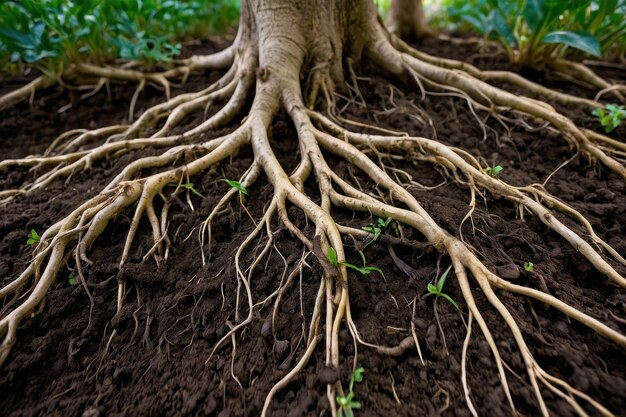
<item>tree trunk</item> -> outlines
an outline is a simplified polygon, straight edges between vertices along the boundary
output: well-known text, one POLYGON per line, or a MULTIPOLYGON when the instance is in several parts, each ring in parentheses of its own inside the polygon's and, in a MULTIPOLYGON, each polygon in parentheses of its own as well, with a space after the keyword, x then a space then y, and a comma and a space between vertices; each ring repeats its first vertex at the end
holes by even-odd
POLYGON ((344 62, 358 62, 381 34, 377 19, 376 9, 370 0, 243 0, 242 5, 242 14, 240 24, 242 32, 242 48, 251 47, 259 53, 259 66, 264 81, 274 75, 280 80, 285 80, 308 73, 310 90, 314 96, 319 87, 333 89, 335 85, 343 85, 344 77, 344 62))
POLYGON ((390 9, 386 24, 390 32, 404 39, 418 39, 426 36, 430 36, 432 32, 428 25, 424 14, 422 0, 393 0, 390 9))

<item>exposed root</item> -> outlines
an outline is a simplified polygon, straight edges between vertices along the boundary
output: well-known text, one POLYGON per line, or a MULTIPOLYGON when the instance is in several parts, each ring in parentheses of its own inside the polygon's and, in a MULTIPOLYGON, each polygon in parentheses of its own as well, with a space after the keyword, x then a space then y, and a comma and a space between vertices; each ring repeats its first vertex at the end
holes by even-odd
MULTIPOLYGON (((466 365, 473 324, 475 320, 493 355, 503 391, 514 414, 514 397, 507 381, 506 366, 494 338, 474 298, 473 281, 507 326, 522 358, 542 416, 550 414, 541 390, 546 389, 566 400, 577 413, 584 415, 583 401, 603 415, 613 415, 603 405, 540 368, 516 321, 495 291, 504 291, 547 304, 611 341, 626 348, 626 336, 542 290, 512 284, 493 274, 466 242, 442 229, 400 181, 412 186, 420 184, 398 168, 384 166, 382 161, 397 159, 420 160, 438 168, 453 180, 469 189, 470 199, 467 218, 471 219, 477 196, 503 197, 518 207, 520 213, 529 212, 567 241, 613 284, 626 288, 626 279, 615 269, 616 264, 626 265, 626 260, 598 234, 582 214, 535 184, 517 188, 487 174, 475 156, 432 139, 411 136, 350 121, 334 113, 334 79, 328 62, 314 63, 311 90, 302 94, 300 72, 305 66, 305 53, 303 49, 284 50, 282 39, 269 38, 262 47, 278 51, 276 56, 258 55, 257 46, 240 31, 235 46, 208 58, 193 57, 180 68, 148 75, 131 69, 104 68, 82 65, 74 70, 98 78, 158 84, 168 91, 170 79, 186 75, 191 69, 232 67, 213 85, 198 92, 179 95, 149 109, 131 123, 97 129, 71 131, 54 141, 45 155, 0 162, 0 169, 21 166, 37 169, 33 181, 17 189, 0 191, 0 198, 6 205, 13 198, 40 190, 59 179, 135 149, 164 149, 160 154, 139 159, 127 165, 99 193, 44 232, 30 264, 20 276, 0 288, 0 299, 4 301, 0 315, 0 365, 6 360, 16 340, 18 325, 32 315, 51 287, 68 254, 74 253, 80 273, 91 264, 90 247, 117 215, 134 210, 119 261, 117 307, 120 312, 126 293, 125 270, 144 214, 151 231, 151 245, 146 254, 160 264, 167 261, 171 242, 168 235, 168 215, 173 202, 184 189, 183 184, 246 147, 251 147, 255 159, 239 181, 251 188, 263 173, 273 188, 265 211, 234 255, 236 281, 235 306, 227 331, 207 356, 207 363, 218 350, 232 345, 231 364, 237 359, 237 334, 255 319, 255 313, 275 297, 272 326, 281 300, 312 251, 323 271, 313 308, 296 365, 273 386, 266 398, 261 415, 268 415, 274 396, 296 378, 323 340, 326 367, 339 369, 341 360, 339 334, 345 322, 356 347, 363 346, 388 355, 402 355, 415 348, 424 365, 417 331, 411 322, 411 333, 395 346, 370 343, 361 336, 350 307, 350 277, 345 265, 344 237, 367 238, 367 232, 336 222, 331 213, 336 208, 376 215, 416 229, 425 239, 421 243, 398 236, 380 236, 382 242, 422 249, 429 245, 450 258, 469 318, 462 354, 461 382, 471 415, 478 414, 472 402, 466 365), (274 292, 263 301, 254 300, 252 284, 256 271, 275 249, 273 222, 276 217, 305 246, 304 255, 287 276, 288 262, 274 292), (268 134, 277 112, 284 110, 293 123, 298 136, 300 164, 288 174, 273 151, 268 134), (333 154, 376 184, 376 193, 370 194, 333 171, 324 155, 333 154), (198 125, 180 134, 172 133, 190 113, 204 111, 214 103, 225 103, 219 110, 198 125), (231 123, 242 111, 256 82, 254 98, 248 117, 231 133, 209 140, 209 133, 231 123), (315 230, 301 229, 289 218, 288 206, 300 210, 315 230), (304 183, 313 175, 318 184, 319 202, 307 193, 304 183), (318 95, 329 107, 328 117, 306 105, 316 105, 318 95), (558 216, 569 216, 587 236, 560 221, 558 216), (377 130, 377 135, 353 132, 350 128, 377 130), (326 256, 333 247, 337 262, 333 265, 326 256)), ((618 158, 626 152, 622 143, 578 127, 547 103, 506 92, 487 83, 493 81, 516 84, 539 96, 585 106, 599 104, 555 92, 508 73, 480 72, 472 66, 425 56, 392 39, 394 48, 379 27, 366 55, 390 73, 416 82, 425 94, 448 93, 467 101, 479 121, 477 111, 487 111, 499 117, 504 108, 551 123, 569 144, 626 178, 626 170, 618 158)), ((245 201, 237 190, 231 188, 219 201, 198 229, 203 265, 211 258, 211 225, 237 197, 245 211, 245 201)), ((344 391, 339 383, 326 386, 331 412, 335 414, 335 393, 344 391)), ((363 102, 352 67, 352 93, 363 102)), ((242 386, 231 365, 231 377, 242 386)))

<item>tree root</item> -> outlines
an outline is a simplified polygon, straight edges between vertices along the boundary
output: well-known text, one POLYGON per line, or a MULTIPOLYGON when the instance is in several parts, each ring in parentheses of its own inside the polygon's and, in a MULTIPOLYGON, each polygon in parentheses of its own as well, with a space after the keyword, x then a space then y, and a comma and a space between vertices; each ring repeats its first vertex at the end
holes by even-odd
POLYGON ((0 97, 0 112, 29 98, 32 106, 36 92, 50 87, 56 84, 67 85, 80 85, 91 84, 95 80, 92 93, 85 94, 82 98, 86 98, 98 92, 104 84, 109 81, 122 82, 137 82, 138 86, 129 111, 129 119, 132 120, 134 105, 138 94, 142 91, 146 84, 152 84, 163 89, 168 99, 170 98, 170 89, 171 80, 181 79, 184 83, 192 71, 216 70, 229 68, 232 64, 234 57, 235 44, 225 50, 212 55, 202 56, 195 56, 181 61, 181 65, 174 68, 160 72, 146 73, 134 70, 81 63, 71 65, 56 77, 44 75, 38 77, 25 86, 10 92, 0 97))
MULTIPOLYGON (((6 301, 0 313, 0 366, 7 358, 16 341, 18 325, 31 316, 50 289, 67 256, 73 253, 78 265, 90 266, 89 248, 116 215, 135 208, 119 262, 117 307, 120 312, 126 292, 125 268, 142 219, 147 216, 153 244, 147 255, 160 264, 167 261, 169 250, 168 217, 171 201, 184 191, 183 182, 202 173, 245 147, 251 147, 255 159, 239 182, 250 188, 263 173, 273 188, 267 209, 234 255, 237 285, 233 324, 208 355, 207 363, 216 351, 231 342, 233 362, 236 358, 236 335, 254 320, 254 312, 275 296, 278 304, 301 264, 284 280, 285 274, 271 296, 256 304, 251 285, 255 270, 274 248, 273 218, 278 218, 316 257, 323 271, 310 320, 306 343, 295 366, 268 392, 261 415, 268 415, 273 397, 299 374, 323 340, 326 366, 338 369, 341 362, 339 332, 345 321, 356 346, 365 346, 390 355, 399 355, 415 348, 423 362, 418 335, 411 323, 411 334, 395 346, 376 345, 363 339, 350 312, 350 284, 343 238, 356 230, 338 223, 331 214, 333 208, 371 214, 412 227, 424 236, 427 243, 410 242, 417 247, 431 246, 449 257, 470 318, 463 346, 461 379, 470 413, 477 414, 468 392, 466 359, 475 320, 494 357, 503 390, 513 413, 515 406, 500 351, 474 298, 471 278, 508 327, 516 343, 542 415, 550 415, 542 394, 542 387, 565 399, 578 414, 587 415, 580 402, 585 402, 603 415, 613 415, 603 405, 543 370, 533 356, 519 327, 496 291, 504 291, 545 303, 626 349, 626 336, 587 314, 545 292, 507 282, 491 272, 466 242, 444 230, 398 180, 401 170, 389 170, 366 155, 371 151, 427 162, 443 170, 450 179, 467 187, 471 193, 470 217, 477 195, 503 197, 518 207, 521 215, 526 211, 538 217, 542 223, 565 239, 614 284, 626 289, 626 280, 612 265, 626 265, 626 260, 599 236, 583 215, 536 184, 517 188, 487 174, 476 158, 466 152, 430 139, 387 132, 376 135, 354 132, 316 110, 307 109, 299 83, 304 53, 294 61, 282 60, 261 64, 256 52, 239 45, 209 58, 195 57, 185 68, 233 66, 217 83, 196 93, 182 94, 147 110, 132 124, 69 132, 57 139, 43 156, 0 162, 0 170, 19 165, 38 169, 34 181, 18 189, 0 191, 0 197, 5 205, 12 199, 44 188, 54 181, 85 169, 105 158, 114 158, 133 149, 156 148, 165 150, 160 155, 141 158, 128 165, 96 195, 44 232, 27 270, 0 289, 0 299, 6 301), (283 109, 294 123, 299 141, 300 164, 291 174, 286 172, 274 153, 268 137, 274 117, 283 109), (380 195, 370 195, 332 171, 324 154, 331 154, 352 166, 377 185, 380 195), (171 133, 190 113, 200 111, 213 102, 226 102, 222 108, 195 127, 180 134, 171 133), (209 132, 228 125, 241 112, 256 80, 256 90, 250 113, 232 133, 209 139, 209 132), (315 228, 313 236, 296 226, 289 217, 288 206, 300 209, 315 228), (319 187, 319 204, 305 191, 304 182, 313 174, 319 187), (556 217, 568 216, 587 234, 586 238, 556 217), (332 247, 338 262, 333 266, 326 257, 332 247), (156 198, 163 199, 163 208, 157 213, 156 198), (245 255, 255 252, 247 268, 245 255), (157 132, 141 138, 149 129, 157 132), (258 240, 257 249, 248 250, 258 240)), ((485 74, 469 67, 425 58, 423 54, 394 48, 382 34, 367 55, 392 75, 411 75, 424 88, 443 89, 467 100, 470 105, 496 113, 503 107, 553 124, 569 144, 626 178, 626 169, 614 156, 626 151, 617 141, 579 128, 546 103, 508 93, 485 82, 503 79, 503 74, 485 74)), ((83 66, 79 70, 92 76, 158 83, 166 88, 169 78, 183 75, 183 70, 149 75, 126 69, 107 69, 83 66)), ((225 194, 199 228, 203 264, 211 254, 211 225, 239 193, 233 188, 225 194)), ((515 76, 509 81, 545 97, 585 105, 596 104, 549 91, 515 76)), ((335 393, 344 391, 339 383, 327 387, 330 409, 335 416, 335 393)), ((325 81, 316 87, 321 97, 333 97, 325 81)), ((371 126, 345 122, 353 127, 370 130, 371 126)), ((390 245, 406 243, 401 237, 389 241, 390 245)))

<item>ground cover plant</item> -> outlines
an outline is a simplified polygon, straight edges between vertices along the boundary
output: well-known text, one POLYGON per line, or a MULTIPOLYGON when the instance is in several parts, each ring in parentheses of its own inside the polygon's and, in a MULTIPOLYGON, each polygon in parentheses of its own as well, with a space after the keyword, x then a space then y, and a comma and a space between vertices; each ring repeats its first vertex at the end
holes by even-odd
POLYGON ((451 0, 445 12, 448 19, 464 23, 480 33, 495 38, 506 51, 511 62, 522 66, 538 69, 550 68, 552 75, 598 88, 598 96, 610 91, 614 93, 621 99, 624 92, 622 87, 612 85, 596 75, 591 69, 566 59, 571 56, 585 54, 594 59, 611 56, 623 62, 626 51, 626 2, 622 0, 579 0, 568 2, 553 0, 478 0, 467 2, 451 0))
MULTIPOLYGON (((555 89, 508 71, 483 69, 458 59, 437 57, 396 37, 380 22, 373 1, 242 0, 240 23, 233 44, 223 49, 170 61, 167 68, 133 54, 131 62, 73 62, 81 75, 72 82, 98 90, 110 80, 121 82, 130 112, 95 126, 77 127, 61 134, 34 156, 19 155, 1 160, 0 209, 24 222, 20 233, 3 223, 23 249, 5 250, 20 262, 0 264, 0 359, 6 404, 25 406, 17 392, 49 392, 32 411, 38 413, 66 408, 85 416, 128 413, 128 380, 158 375, 161 384, 147 384, 135 401, 144 412, 189 415, 276 415, 381 413, 386 406, 402 407, 419 383, 427 394, 419 404, 423 413, 560 415, 619 414, 624 404, 624 302, 623 211, 626 146, 619 126, 609 131, 591 113, 619 103, 622 80, 605 80, 608 86, 587 85, 589 91, 555 89), (48 305, 61 305, 61 321, 77 332, 60 339, 63 347, 49 372, 80 369, 80 381, 54 394, 26 380, 53 343, 40 320, 53 320, 48 305), (604 380, 587 380, 571 368, 563 372, 549 360, 564 364, 577 348, 579 361, 595 361, 604 380), (392 357, 419 370, 408 382, 375 375, 392 357), (30 227, 27 216, 42 197, 52 219, 30 227), (141 103, 138 92, 153 83, 172 93, 141 103), (556 327, 568 344, 552 347, 546 327, 556 327), (385 297, 399 322, 389 323, 377 300, 385 297), (576 271, 559 270, 553 260, 565 252, 576 271), (436 363, 448 364, 460 389, 440 375, 436 363), (573 198, 556 197, 561 186, 578 190, 573 198), (170 84, 189 78, 181 93, 174 95, 170 84), (268 365, 260 352, 269 346, 276 359, 268 365), (491 372, 484 385, 470 382, 481 372, 491 372), (479 144, 455 143, 464 131, 479 144), (546 166, 549 154, 559 153, 557 166, 546 166), (433 315, 426 302, 435 304, 433 327, 423 323, 433 315), (521 170, 540 171, 536 177, 520 177, 521 170), (84 300, 82 310, 74 312, 73 299, 84 300), (25 346, 34 346, 31 359, 21 354, 25 346), (485 158, 476 153, 481 147, 493 151, 485 158), (535 146, 533 164, 523 158, 535 146), (469 356, 483 360, 473 367, 469 356), (594 204, 601 197, 613 204, 594 204)), ((25 98, 45 92, 44 85, 28 84, 1 96, 6 115, 31 111, 25 98)), ((104 92, 72 103, 81 107, 104 92)), ((567 65, 586 74, 581 64, 567 65)), ((409 405, 401 414, 415 415, 409 405)))

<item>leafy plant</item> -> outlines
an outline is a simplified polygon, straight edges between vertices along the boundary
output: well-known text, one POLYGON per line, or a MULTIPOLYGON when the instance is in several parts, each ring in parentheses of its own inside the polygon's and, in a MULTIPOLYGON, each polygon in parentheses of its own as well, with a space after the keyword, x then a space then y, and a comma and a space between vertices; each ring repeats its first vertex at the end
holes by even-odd
POLYGON ((443 288, 445 284, 448 274, 452 267, 452 265, 450 265, 437 281, 436 286, 431 283, 427 284, 427 289, 428 293, 424 295, 423 299, 428 297, 432 295, 437 297, 441 297, 450 302, 458 311, 459 309, 458 304, 447 294, 443 293, 443 288))
POLYGON ((249 196, 249 194, 245 187, 238 181, 223 179, 222 181, 226 182, 228 185, 237 190, 242 194, 248 196, 249 196))
POLYGON ((212 32, 221 31, 235 23, 239 15, 240 0, 80 0, 19 0, 0 1, 0 70, 20 71, 25 66, 34 67, 50 76, 61 73, 71 63, 88 61, 97 64, 103 64, 118 58, 141 61, 145 65, 151 66, 159 62, 170 62, 181 50, 180 40, 188 38, 203 38, 212 32))
POLYGON ((504 168, 500 165, 494 165, 493 167, 489 167, 484 169, 485 173, 491 176, 496 177, 497 177, 504 168))
POLYGON ((71 286, 73 286, 77 284, 77 280, 75 275, 73 274, 75 273, 70 273, 68 280, 68 281, 71 286))
POLYGON ((612 131, 619 126, 621 122, 626 116, 626 110, 625 106, 619 106, 611 104, 607 104, 604 109, 600 108, 593 110, 592 114, 597 117, 601 124, 604 128, 607 133, 612 131))
POLYGON ((531 262, 524 262, 524 270, 529 273, 532 273, 534 270, 534 264, 531 262))
POLYGON ((196 190, 194 184, 190 182, 188 182, 183 184, 182 183, 182 187, 186 189, 196 195, 200 197, 204 197, 203 195, 196 190))
POLYGON ((618 55, 626 50, 626 44, 623 40, 623 34, 626 27, 626 0, 470 0, 446 0, 448 7, 443 12, 450 22, 468 26, 487 36, 493 37, 504 46, 512 62, 537 67, 549 61, 564 57, 571 54, 572 50, 577 50, 599 58, 603 52, 617 50, 618 55))
POLYGON ((338 259, 336 250, 332 247, 329 247, 327 254, 327 258, 332 265, 336 267, 341 265, 359 272, 364 275, 366 275, 372 272, 377 272, 385 279, 383 271, 379 268, 374 266, 367 266, 365 258, 363 253, 359 251, 363 261, 363 266, 361 267, 355 265, 347 262, 339 262, 338 259))
POLYGON ((40 236, 34 229, 31 229, 29 236, 29 237, 26 243, 29 245, 34 245, 40 242, 41 237, 40 236))
POLYGON ((377 240, 380 235, 384 229, 386 229, 392 220, 389 216, 387 219, 378 218, 376 224, 371 224, 367 226, 362 227, 362 229, 372 234, 372 238, 365 244, 365 247, 377 240))
POLYGON ((349 388, 349 393, 345 396, 336 396, 336 401, 339 407, 337 411, 339 417, 353 417, 354 415, 353 410, 357 409, 361 409, 362 405, 359 401, 354 400, 354 384, 357 382, 362 382, 363 378, 363 374, 365 371, 363 367, 359 367, 353 371, 349 388))

